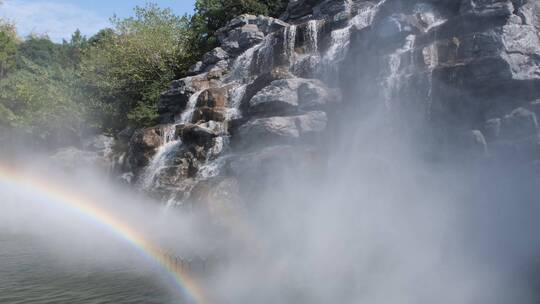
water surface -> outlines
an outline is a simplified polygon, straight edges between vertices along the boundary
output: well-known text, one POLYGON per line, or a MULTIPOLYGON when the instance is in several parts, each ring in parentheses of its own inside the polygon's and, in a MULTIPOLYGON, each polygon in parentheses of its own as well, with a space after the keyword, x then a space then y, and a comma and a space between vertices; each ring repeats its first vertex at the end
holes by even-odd
POLYGON ((43 241, 24 235, 0 233, 0 303, 19 304, 53 304, 96 304, 107 303, 124 304, 141 303, 148 304, 179 303, 161 278, 146 267, 140 267, 131 262, 114 264, 109 261, 105 262, 96 258, 100 253, 89 250, 85 256, 65 258, 43 245, 43 241))

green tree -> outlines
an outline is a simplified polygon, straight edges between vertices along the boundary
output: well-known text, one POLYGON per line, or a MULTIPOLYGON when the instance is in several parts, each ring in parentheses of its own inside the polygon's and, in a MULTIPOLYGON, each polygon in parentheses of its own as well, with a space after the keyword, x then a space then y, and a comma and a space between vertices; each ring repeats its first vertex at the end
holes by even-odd
POLYGON ((44 143, 56 144, 62 141, 75 138, 81 135, 84 118, 84 112, 83 103, 79 102, 83 96, 74 83, 76 79, 71 71, 51 69, 38 65, 23 57, 25 68, 13 72, 0 82, 0 128, 14 130, 40 140, 44 143), (66 135, 61 138, 60 134, 66 135))
POLYGON ((7 73, 15 66, 18 40, 15 29, 13 25, 3 21, 0 18, 0 80, 6 77, 7 73))
POLYGON ((88 41, 89 47, 84 51, 81 69, 84 81, 88 83, 88 92, 92 93, 93 100, 97 101, 94 108, 95 114, 105 118, 105 127, 113 131, 117 131, 129 124, 137 126, 146 126, 155 122, 156 115, 156 105, 161 92, 165 90, 173 79, 180 78, 189 66, 190 61, 186 60, 189 31, 189 18, 174 15, 170 9, 162 9, 150 3, 145 7, 135 7, 135 17, 124 19, 112 18, 113 29, 102 31, 88 41))
POLYGON ((19 68, 24 68, 24 62, 22 58, 27 59, 40 66, 45 67, 50 67, 62 65, 63 61, 61 56, 62 52, 62 46, 54 43, 45 35, 29 35, 18 47, 18 60, 19 68))

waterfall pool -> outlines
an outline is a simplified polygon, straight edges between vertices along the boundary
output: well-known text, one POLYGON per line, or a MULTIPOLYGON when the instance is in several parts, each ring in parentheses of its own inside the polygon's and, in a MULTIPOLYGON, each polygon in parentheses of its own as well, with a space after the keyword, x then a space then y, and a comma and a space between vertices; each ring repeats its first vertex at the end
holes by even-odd
POLYGON ((97 262, 91 257, 92 251, 88 256, 63 259, 51 252, 51 249, 43 245, 43 240, 37 240, 32 237, 0 231, 0 303, 19 304, 53 304, 99 304, 104 303, 127 304, 158 304, 179 303, 173 294, 161 280, 144 269, 129 263, 120 263, 114 266, 109 263, 97 262))

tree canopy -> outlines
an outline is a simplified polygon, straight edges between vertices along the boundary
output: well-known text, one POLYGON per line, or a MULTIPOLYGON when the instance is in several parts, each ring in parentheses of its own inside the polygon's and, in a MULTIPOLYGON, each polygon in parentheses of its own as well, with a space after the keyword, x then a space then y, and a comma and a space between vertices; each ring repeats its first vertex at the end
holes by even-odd
POLYGON ((79 30, 75 31, 70 39, 59 43, 52 42, 46 35, 31 35, 22 39, 17 36, 15 24, 0 20, 0 135, 16 130, 49 144, 61 143, 89 132, 102 132, 114 134, 128 126, 142 127, 154 124, 156 116, 156 105, 162 92, 166 90, 172 80, 185 76, 190 66, 200 59, 201 55, 217 45, 215 32, 233 18, 245 13, 279 16, 283 11, 288 0, 197 0, 193 15, 176 16, 171 10, 152 4, 134 8, 134 17, 124 18, 111 17, 111 26, 102 30, 90 37, 83 36, 79 30))

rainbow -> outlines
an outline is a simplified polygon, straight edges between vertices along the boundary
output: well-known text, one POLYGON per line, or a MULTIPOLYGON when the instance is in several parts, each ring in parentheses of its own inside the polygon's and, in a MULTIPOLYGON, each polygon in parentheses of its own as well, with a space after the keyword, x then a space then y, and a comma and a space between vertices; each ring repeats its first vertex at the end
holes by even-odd
POLYGON ((97 204, 86 198, 62 188, 57 185, 44 181, 35 177, 20 173, 15 169, 0 164, 0 184, 6 184, 31 190, 46 197, 55 202, 59 203, 68 208, 76 210, 95 222, 105 227, 117 236, 131 245, 143 255, 151 260, 162 268, 171 278, 185 299, 188 303, 205 304, 209 303, 203 291, 194 279, 185 271, 175 265, 174 261, 166 256, 160 248, 145 238, 139 233, 127 225, 105 210, 98 208, 97 204))

